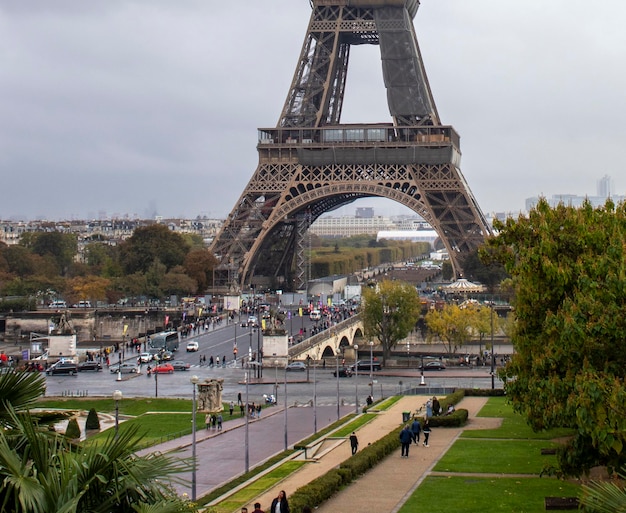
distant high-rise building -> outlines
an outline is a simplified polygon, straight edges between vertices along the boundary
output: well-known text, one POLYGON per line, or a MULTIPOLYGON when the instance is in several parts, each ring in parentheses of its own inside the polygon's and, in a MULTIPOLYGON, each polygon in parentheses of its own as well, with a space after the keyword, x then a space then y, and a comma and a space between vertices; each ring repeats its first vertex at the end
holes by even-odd
POLYGON ((613 181, 611 177, 606 175, 599 180, 598 179, 597 186, 597 196, 603 198, 610 198, 613 194, 613 181))
POLYGON ((361 219, 370 219, 374 218, 374 209, 371 207, 357 207, 356 210, 355 217, 361 219))

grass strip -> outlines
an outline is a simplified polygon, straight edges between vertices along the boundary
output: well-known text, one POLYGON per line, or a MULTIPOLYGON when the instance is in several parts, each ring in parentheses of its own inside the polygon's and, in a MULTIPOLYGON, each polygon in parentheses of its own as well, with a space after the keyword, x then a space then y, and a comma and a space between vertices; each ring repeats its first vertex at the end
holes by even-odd
MULTIPOLYGON (((461 472, 499 474, 534 474, 539 475, 546 464, 552 464, 556 462, 555 456, 546 456, 541 454, 541 449, 548 447, 557 447, 557 444, 546 441, 506 440, 480 440, 458 439, 439 461, 432 470, 442 472, 461 472)), ((436 437, 436 432, 434 431, 431 437, 436 437)))
POLYGON ((430 476, 426 478, 416 491, 400 509, 398 513, 412 513, 425 509, 430 513, 447 513, 461 510, 465 513, 545 513, 544 497, 549 496, 578 496, 580 489, 578 485, 554 479, 540 478, 499 478, 449 477, 430 476))

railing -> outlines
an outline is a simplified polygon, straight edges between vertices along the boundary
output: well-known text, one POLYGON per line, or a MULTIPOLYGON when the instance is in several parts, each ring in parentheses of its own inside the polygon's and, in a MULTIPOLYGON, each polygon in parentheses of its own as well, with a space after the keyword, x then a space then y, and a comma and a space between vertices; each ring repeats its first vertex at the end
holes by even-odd
POLYGON ((361 314, 357 313, 349 318, 336 324, 325 330, 313 336, 303 340, 303 341, 289 348, 289 357, 292 358, 297 356, 303 353, 322 342, 327 340, 334 336, 335 334, 361 322, 361 314))

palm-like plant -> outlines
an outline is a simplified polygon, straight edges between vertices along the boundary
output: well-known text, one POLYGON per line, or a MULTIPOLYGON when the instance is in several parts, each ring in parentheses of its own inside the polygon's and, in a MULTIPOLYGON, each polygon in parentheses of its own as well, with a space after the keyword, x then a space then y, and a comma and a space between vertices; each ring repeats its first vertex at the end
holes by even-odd
POLYGON ((136 456, 133 451, 140 438, 137 427, 120 428, 117 439, 112 432, 104 441, 97 444, 85 444, 73 445, 60 435, 40 427, 36 419, 26 410, 18 410, 12 403, 9 383, 20 386, 22 390, 14 396, 18 399, 15 406, 32 404, 33 390, 25 390, 26 384, 40 391, 40 380, 14 376, 10 373, 0 376, 0 418, 6 427, 0 431, 0 511, 43 513, 99 513, 147 511, 165 513, 170 512, 195 511, 195 507, 177 496, 169 484, 179 480, 175 474, 189 470, 190 462, 161 455, 136 456))
MULTIPOLYGON (((626 492, 624 487, 612 482, 595 482, 588 486, 584 486, 584 494, 581 501, 585 511, 596 513, 626 513, 626 492)), ((622 480, 626 479, 625 475, 618 475, 622 480)))

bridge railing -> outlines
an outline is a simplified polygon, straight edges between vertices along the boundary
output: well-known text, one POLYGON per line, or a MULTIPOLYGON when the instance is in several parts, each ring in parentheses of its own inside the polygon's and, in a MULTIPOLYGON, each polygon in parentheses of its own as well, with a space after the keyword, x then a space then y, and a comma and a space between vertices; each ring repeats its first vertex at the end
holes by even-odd
POLYGON ((334 334, 344 330, 352 326, 361 322, 361 314, 357 313, 349 318, 336 324, 325 330, 313 336, 303 340, 303 341, 293 346, 288 349, 289 357, 294 358, 306 352, 313 347, 325 341, 334 336, 334 334))

